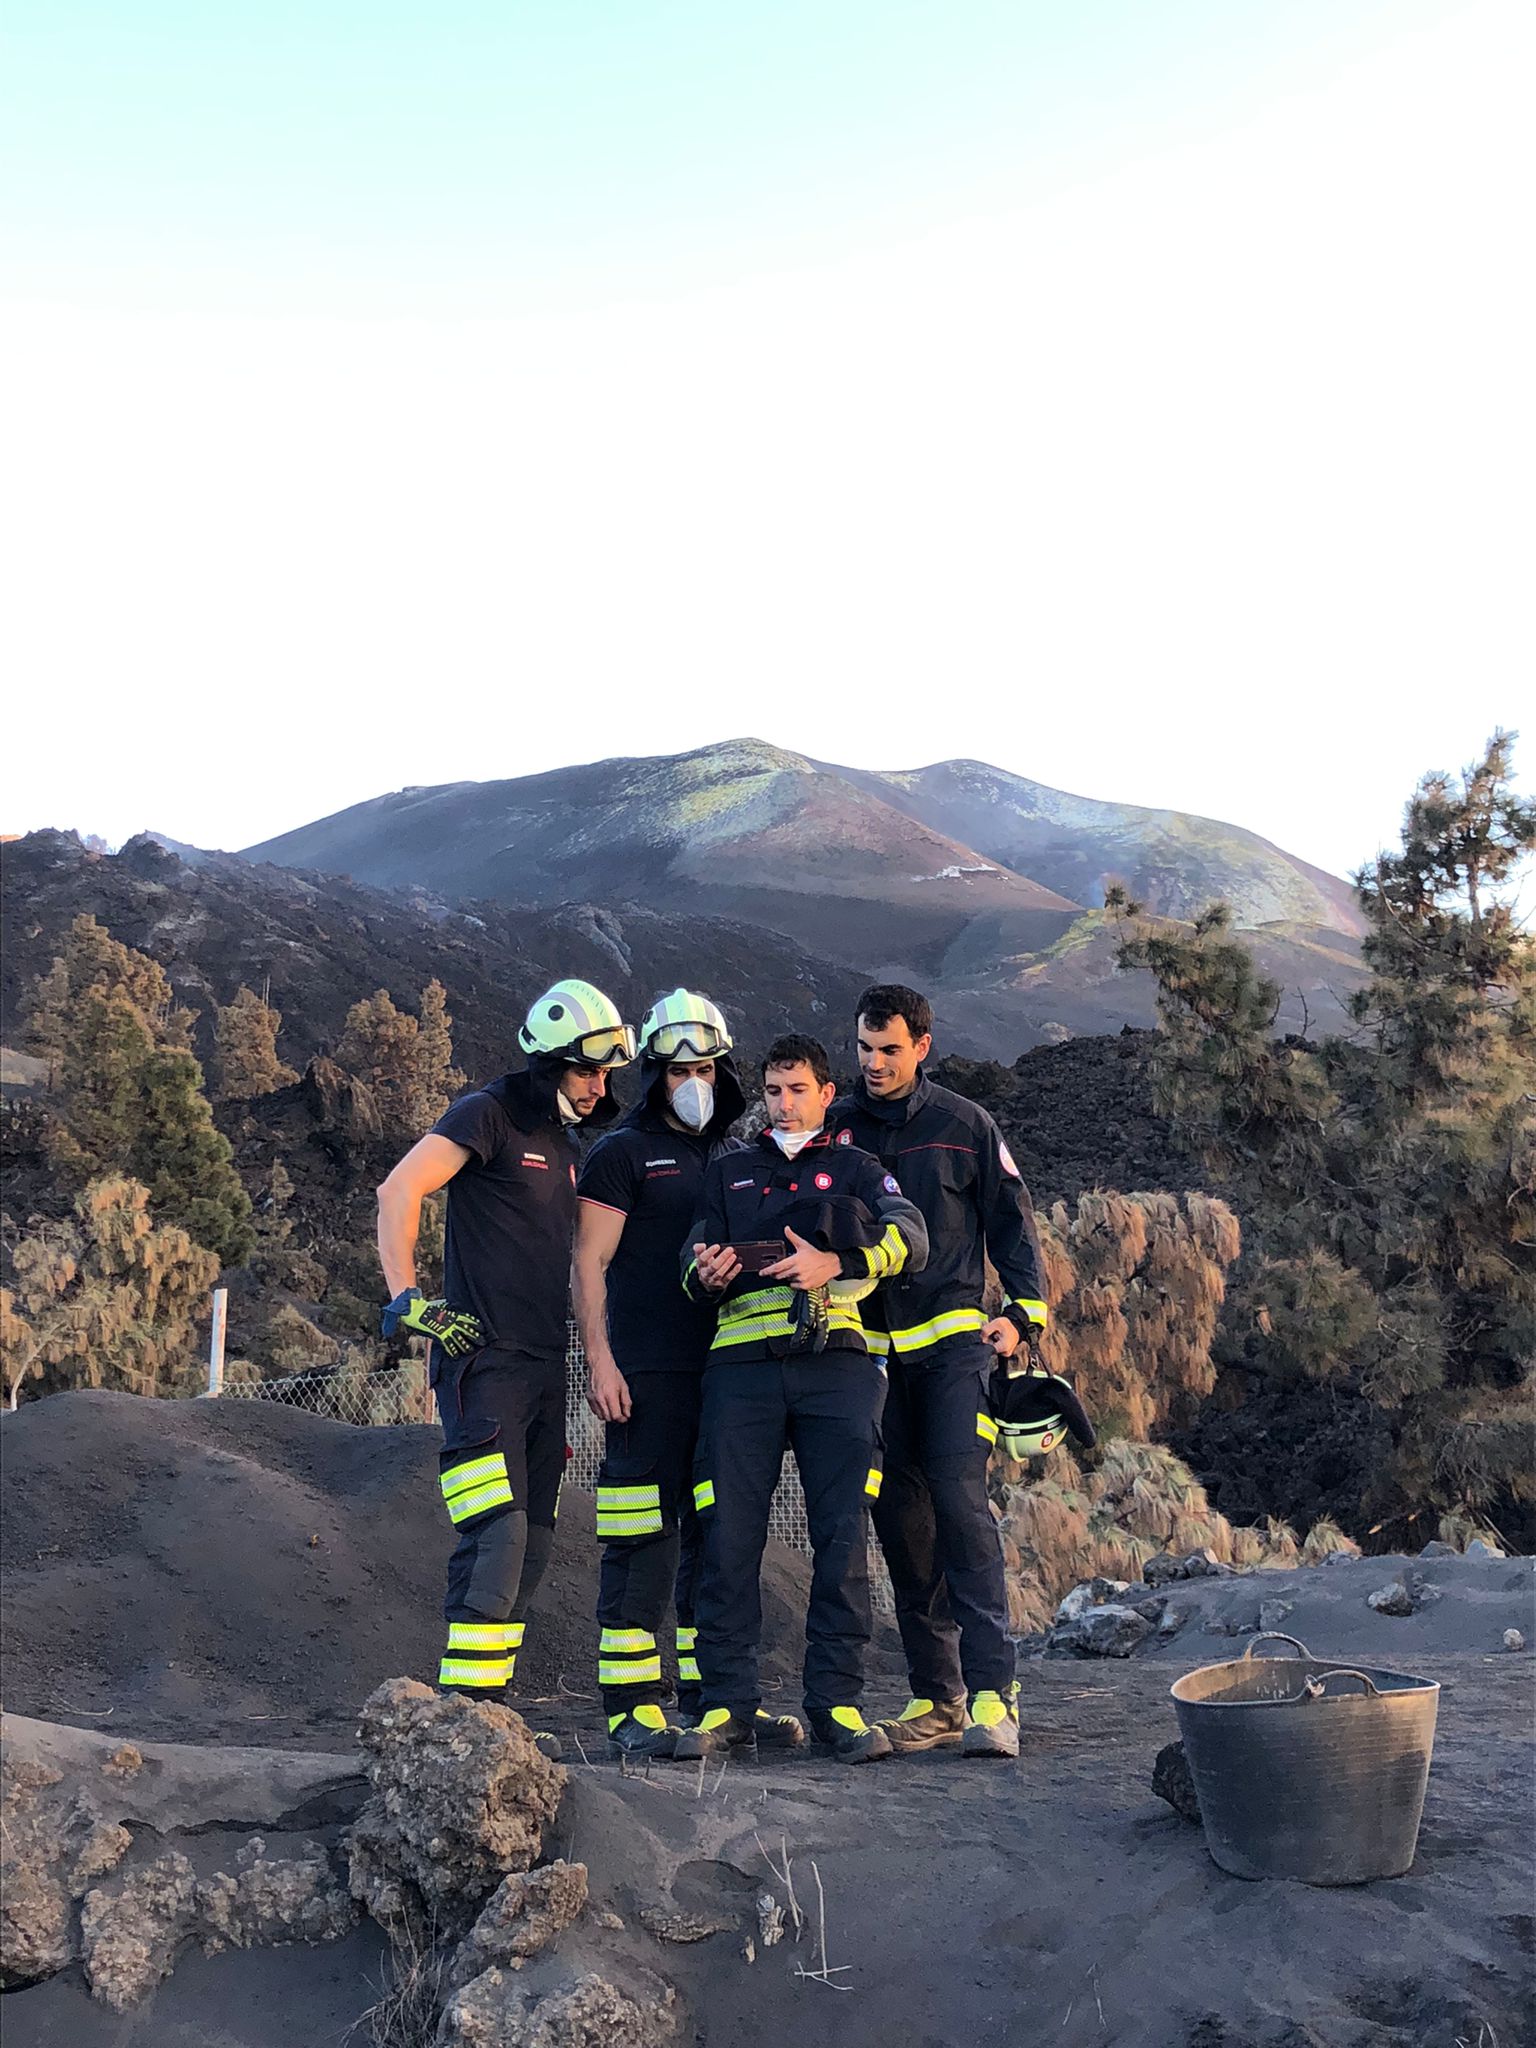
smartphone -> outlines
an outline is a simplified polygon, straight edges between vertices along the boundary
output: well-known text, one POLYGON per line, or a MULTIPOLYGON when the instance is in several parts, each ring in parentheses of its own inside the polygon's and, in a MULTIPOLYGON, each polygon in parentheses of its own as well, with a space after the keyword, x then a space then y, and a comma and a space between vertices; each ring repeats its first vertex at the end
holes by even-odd
POLYGON ((790 1248, 786 1240, 781 1238, 776 1240, 754 1241, 733 1244, 727 1248, 735 1252, 744 1273, 760 1274, 767 1267, 789 1256, 790 1248))

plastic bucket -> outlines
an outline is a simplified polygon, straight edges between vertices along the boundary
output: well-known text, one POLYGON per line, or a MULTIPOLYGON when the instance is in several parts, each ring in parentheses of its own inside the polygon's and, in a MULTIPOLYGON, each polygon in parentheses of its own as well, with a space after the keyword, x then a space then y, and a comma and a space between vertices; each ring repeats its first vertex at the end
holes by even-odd
POLYGON ((1419 1677, 1316 1658, 1296 1638, 1265 1633, 1251 1641, 1243 1658, 1203 1667, 1176 1681, 1171 1690, 1210 1853, 1220 1868, 1247 1879, 1285 1878, 1323 1886, 1353 1884, 1407 1873, 1414 1858, 1434 1740, 1439 1685, 1419 1677), (1265 1640, 1292 1644, 1296 1657, 1254 1655, 1265 1640))

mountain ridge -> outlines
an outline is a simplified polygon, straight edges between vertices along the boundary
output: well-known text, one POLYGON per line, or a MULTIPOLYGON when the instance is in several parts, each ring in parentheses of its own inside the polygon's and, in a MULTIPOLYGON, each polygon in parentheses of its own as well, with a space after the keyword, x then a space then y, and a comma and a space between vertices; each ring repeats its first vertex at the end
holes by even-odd
MULTIPOLYGON (((1244 828, 1191 814, 1079 797, 966 756, 907 770, 857 770, 745 737, 671 755, 613 757, 530 775, 412 787, 383 794, 244 849, 248 858, 350 874, 382 886, 422 885, 509 900, 548 901, 556 894, 711 887, 905 899, 913 889, 935 889, 965 906, 1058 915, 1102 906, 1106 887, 1117 880, 1158 914, 1189 918, 1218 896, 1229 902, 1241 928, 1289 921, 1359 936, 1360 922, 1348 884, 1244 828), (464 844, 466 826, 487 835, 471 852, 464 844)), ((1065 925, 1032 933, 1037 944, 1058 935, 1065 925)))

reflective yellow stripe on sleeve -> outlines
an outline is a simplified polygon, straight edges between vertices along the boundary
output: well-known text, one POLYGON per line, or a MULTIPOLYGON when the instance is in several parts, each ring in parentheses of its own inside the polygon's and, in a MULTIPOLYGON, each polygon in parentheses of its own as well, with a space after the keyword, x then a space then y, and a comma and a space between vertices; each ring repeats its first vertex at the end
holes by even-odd
POLYGON ((976 1418, 976 1434, 989 1445, 995 1445, 998 1437, 998 1424, 994 1417, 984 1412, 978 1412, 976 1418))
POLYGON ((965 1308, 944 1313, 916 1326, 894 1330, 889 1333, 892 1345, 898 1354, 920 1350, 947 1337, 982 1330, 987 1319, 979 1309, 965 1308))
POLYGON ((878 1498, 882 1486, 883 1474, 879 1469, 871 1468, 868 1474, 864 1489, 865 1495, 871 1499, 878 1498))
POLYGON ((1043 1300, 1032 1298, 1012 1298, 1007 1302, 1007 1306, 1021 1311, 1029 1321, 1035 1324, 1043 1330, 1049 1325, 1049 1307, 1043 1300))
POLYGON ((706 1480, 695 1485, 693 1491, 695 1509, 700 1512, 715 1505, 715 1491, 711 1480, 706 1480))

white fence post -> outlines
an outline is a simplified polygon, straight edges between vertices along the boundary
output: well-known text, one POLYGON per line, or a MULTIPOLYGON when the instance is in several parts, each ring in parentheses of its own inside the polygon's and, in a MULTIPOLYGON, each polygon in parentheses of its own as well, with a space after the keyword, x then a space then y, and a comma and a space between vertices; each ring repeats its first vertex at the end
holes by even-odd
POLYGON ((216 1398, 222 1394, 224 1373, 227 1298, 228 1289, 221 1287, 214 1290, 212 1301, 212 1319, 209 1355, 207 1397, 216 1398))

